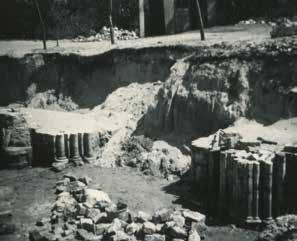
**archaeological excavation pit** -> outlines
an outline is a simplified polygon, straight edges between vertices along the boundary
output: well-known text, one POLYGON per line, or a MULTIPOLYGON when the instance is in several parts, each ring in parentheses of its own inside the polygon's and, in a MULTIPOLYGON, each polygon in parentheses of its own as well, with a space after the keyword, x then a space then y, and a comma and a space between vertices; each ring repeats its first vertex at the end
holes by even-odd
MULTIPOLYGON (((163 210, 162 218, 146 218, 140 222, 132 221, 120 216, 118 211, 127 208, 124 204, 113 203, 108 207, 101 203, 100 213, 114 214, 129 223, 152 223, 156 226, 144 227, 151 240, 165 240, 164 236, 186 240, 192 234, 190 226, 195 223, 201 228, 205 223, 205 217, 199 211, 206 215, 206 224, 213 218, 222 222, 252 228, 259 228, 284 214, 295 214, 297 197, 295 174, 297 170, 297 71, 297 44, 295 39, 261 41, 253 45, 246 41, 239 44, 219 44, 201 47, 185 46, 162 46, 154 47, 113 49, 102 54, 86 56, 78 54, 42 53, 32 53, 21 56, 0 56, 1 87, 0 92, 0 104, 1 150, 0 157, 3 176, 13 173, 44 172, 58 182, 56 187, 57 195, 51 194, 52 199, 73 201, 82 208, 89 189, 95 190, 100 183, 99 173, 104 177, 118 175, 125 180, 124 175, 117 173, 122 169, 128 175, 127 168, 137 171, 141 178, 153 177, 161 179, 163 189, 169 193, 183 199, 174 215, 163 210), (170 218, 163 218, 163 214, 186 220, 179 229, 169 226, 170 218), (96 180, 92 187, 84 176, 89 174, 96 180), (179 182, 183 183, 175 194, 172 190, 179 182), (188 203, 196 213, 192 213, 187 208, 188 203), (77 174, 71 176, 70 171, 77 174)), ((93 230, 99 220, 91 221, 86 213, 74 215, 78 223, 70 224, 76 228, 69 233, 69 237, 85 240, 88 233, 99 236, 104 234, 93 230)), ((49 211, 56 228, 61 216, 68 218, 57 209, 49 211)), ((38 240, 38 231, 30 233, 30 240, 38 240)), ((108 217, 103 223, 114 223, 115 218, 108 217)), ((46 226, 47 220, 39 220, 39 226, 46 226)), ((130 240, 125 232, 119 239, 130 240)), ((139 211, 136 204, 131 200, 132 207, 139 211)), ((144 240, 143 232, 138 238, 144 240)), ((107 189, 112 189, 108 184, 104 184, 107 189)), ((114 177, 115 183, 122 181, 114 177)), ((133 178, 125 181, 133 183, 133 178)), ((158 199, 158 205, 163 202, 158 199)))

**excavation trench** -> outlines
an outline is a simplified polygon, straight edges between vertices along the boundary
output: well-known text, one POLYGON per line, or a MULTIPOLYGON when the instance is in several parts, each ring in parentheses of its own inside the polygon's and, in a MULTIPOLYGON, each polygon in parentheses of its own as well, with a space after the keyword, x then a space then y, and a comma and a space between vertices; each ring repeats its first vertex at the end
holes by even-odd
MULTIPOLYGON (((296 48, 288 52, 286 43, 279 43, 283 48, 275 48, 275 43, 266 43, 251 50, 249 46, 229 49, 225 45, 205 48, 166 47, 131 50, 113 50, 102 55, 85 57, 76 55, 44 54, 32 54, 19 58, 4 56, 0 58, 1 85, 0 94, 0 104, 10 108, 3 108, 0 113, 2 165, 16 167, 28 164, 47 166, 54 163, 57 170, 65 167, 68 163, 94 162, 101 166, 129 165, 134 166, 152 164, 159 170, 166 169, 166 174, 183 175, 189 171, 194 173, 192 180, 198 182, 202 191, 218 188, 215 200, 218 200, 220 180, 212 178, 219 172, 220 165, 214 165, 212 151, 215 146, 213 136, 192 143, 192 166, 190 158, 190 142, 201 137, 206 137, 234 124, 226 133, 239 133, 241 141, 249 147, 240 148, 231 145, 226 148, 220 141, 216 148, 217 154, 229 149, 243 149, 248 153, 262 131, 268 143, 273 143, 268 150, 275 153, 281 151, 284 145, 296 141, 294 118, 297 113, 297 73, 296 48), (71 113, 56 111, 56 106, 64 108, 57 98, 53 100, 51 95, 37 95, 51 89, 55 90, 55 96, 67 96, 63 100, 64 106, 69 97, 81 108, 89 108, 81 114, 82 110, 71 113), (44 109, 17 108, 21 106, 12 103, 23 104, 44 109), (143 137, 130 140, 139 134, 151 138, 149 141, 143 137), (6 160, 16 160, 16 156, 18 161, 11 164, 6 160), (289 120, 284 124, 278 122, 283 119, 289 120), (283 128, 287 123, 289 128, 283 128), (241 138, 248 140, 244 142, 241 138)), ((245 195, 234 198, 235 207, 243 199, 249 199, 245 195)), ((245 220, 248 215, 241 213, 233 219, 245 220)), ((261 202, 271 196, 259 193, 261 202)), ((263 147, 261 142, 257 147, 257 152, 263 147)), ((265 219, 271 214, 259 215, 265 219)), ((217 157, 216 162, 221 164, 221 159, 217 157)), ((233 216, 233 208, 228 215, 233 216)), ((213 203, 216 209, 219 203, 213 203)), ((245 181, 242 187, 246 188, 245 181)))

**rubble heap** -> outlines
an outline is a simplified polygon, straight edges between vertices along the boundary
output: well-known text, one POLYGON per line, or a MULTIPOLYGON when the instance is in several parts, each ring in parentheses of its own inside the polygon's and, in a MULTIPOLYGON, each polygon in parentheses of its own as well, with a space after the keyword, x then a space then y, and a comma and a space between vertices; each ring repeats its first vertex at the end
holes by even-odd
POLYGON ((0 186, 0 235, 4 235, 13 233, 15 230, 15 225, 13 221, 12 208, 12 201, 14 200, 14 196, 15 190, 7 186, 0 186))
POLYGON ((171 146, 165 141, 154 141, 147 137, 141 136, 131 136, 127 141, 123 143, 122 148, 122 154, 118 157, 117 163, 120 167, 125 165, 130 167, 137 168, 145 174, 145 175, 162 176, 168 179, 173 179, 175 175, 180 177, 184 175, 190 168, 191 160, 189 155, 184 155, 178 148, 171 146))
POLYGON ((243 20, 239 21, 236 25, 244 25, 259 24, 268 24, 266 23, 268 22, 263 19, 258 19, 260 20, 256 19, 246 19, 248 20, 243 20))
POLYGON ((260 234, 257 240, 260 241, 266 241, 287 240, 294 240, 296 236, 297 230, 297 216, 295 215, 287 215, 283 216, 277 217, 274 223, 272 223, 265 228, 260 234))
POLYGON ((252 224, 267 223, 271 222, 273 218, 288 212, 296 212, 294 205, 297 199, 296 185, 294 173, 297 169, 296 161, 297 159, 297 145, 287 145, 281 152, 276 152, 263 147, 266 145, 274 145, 277 144, 260 138, 256 141, 246 140, 237 134, 228 133, 221 130, 209 137, 199 139, 192 143, 192 164, 194 180, 200 193, 204 198, 203 202, 209 212, 217 214, 225 219, 230 219, 238 223, 245 224, 252 224))
POLYGON ((88 187, 92 180, 87 177, 79 178, 71 174, 65 174, 63 179, 57 182, 56 186, 57 198, 54 204, 49 218, 42 218, 36 222, 36 230, 30 231, 29 235, 30 241, 71 240, 96 241, 102 240, 121 241, 139 240, 152 241, 179 240, 200 241, 200 237, 197 230, 205 226, 205 215, 186 209, 161 209, 151 215, 141 211, 134 213, 128 209, 127 204, 121 202, 115 203, 110 199, 109 195, 101 190, 88 187))
MULTIPOLYGON (((89 42, 102 41, 106 41, 110 40, 110 28, 104 26, 99 33, 96 33, 88 37, 83 36, 79 36, 76 38, 72 40, 75 42, 89 42)), ((114 35, 116 40, 131 40, 138 39, 138 37, 135 31, 131 31, 117 28, 118 27, 114 27, 114 35)))
POLYGON ((291 20, 286 19, 286 21, 281 22, 274 26, 272 31, 271 32, 271 36, 272 38, 283 37, 297 35, 297 22, 289 21, 291 20))

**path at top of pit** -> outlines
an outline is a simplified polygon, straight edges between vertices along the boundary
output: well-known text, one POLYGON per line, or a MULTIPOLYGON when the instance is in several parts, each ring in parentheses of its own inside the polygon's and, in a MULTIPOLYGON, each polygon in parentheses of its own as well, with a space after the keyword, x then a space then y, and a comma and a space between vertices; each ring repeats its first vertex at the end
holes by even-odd
POLYGON ((270 38, 271 25, 266 24, 255 24, 251 25, 245 25, 227 26, 213 27, 206 30, 206 41, 201 42, 199 31, 194 31, 173 35, 154 37, 150 37, 142 39, 122 41, 118 41, 115 45, 111 45, 109 41, 93 42, 74 42, 71 40, 60 40, 60 47, 56 47, 56 41, 51 40, 47 42, 48 44, 48 48, 45 52, 42 48, 42 42, 39 40, 0 40, 0 56, 6 55, 16 57, 22 57, 27 54, 38 53, 58 53, 67 55, 70 54, 76 54, 86 56, 98 55, 113 49, 126 49, 130 48, 137 49, 149 47, 176 46, 181 45, 193 47, 204 46, 210 46, 224 42, 232 44, 233 43, 243 41, 247 42, 250 41, 257 43, 259 43, 270 38))

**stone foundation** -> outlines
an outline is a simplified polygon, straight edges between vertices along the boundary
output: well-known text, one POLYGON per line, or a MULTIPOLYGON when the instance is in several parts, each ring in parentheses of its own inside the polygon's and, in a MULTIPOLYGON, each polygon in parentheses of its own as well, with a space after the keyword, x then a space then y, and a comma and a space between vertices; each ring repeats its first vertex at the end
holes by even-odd
POLYGON ((31 142, 30 131, 24 118, 20 113, 12 109, 1 109, 0 112, 0 168, 21 168, 30 165, 32 160, 32 155, 31 142))
POLYGON ((39 133, 35 131, 32 135, 33 159, 33 166, 46 166, 53 165, 57 170, 70 163, 77 165, 83 164, 83 162, 90 163, 94 163, 97 158, 97 151, 98 147, 96 144, 97 133, 80 133, 58 134, 51 134, 39 133))
MULTIPOLYGON (((81 165, 84 163, 95 163, 100 151, 100 138, 99 131, 87 127, 92 126, 93 122, 83 122, 83 118, 76 120, 80 125, 76 123, 71 125, 70 121, 75 122, 74 118, 82 116, 65 113, 68 119, 52 119, 60 124, 52 127, 49 122, 46 128, 41 128, 39 124, 40 120, 36 120, 36 114, 31 116, 30 111, 25 111, 21 109, 3 108, 0 111, 0 168, 18 169, 30 166, 41 166, 45 167, 52 166, 57 170, 63 170, 68 164, 81 165), (60 125, 63 126, 59 128, 54 128, 60 125), (61 124, 62 120, 66 123, 61 124), (73 125, 77 125, 77 129, 73 125)), ((40 112, 40 115, 46 113, 49 119, 53 115, 60 112, 40 112)))
MULTIPOLYGON (((296 182, 297 158, 296 146, 286 146, 282 152, 275 152, 262 149, 258 142, 245 142, 240 140, 224 146, 222 143, 212 144, 209 146, 193 142, 192 149, 192 163, 193 177, 197 190, 202 196, 202 202, 209 213, 220 216, 221 218, 234 221, 241 224, 253 224, 266 223, 271 221, 276 217, 288 212, 296 212, 295 204, 297 200, 296 182)), ((227 137, 226 140, 235 139, 227 137)))

